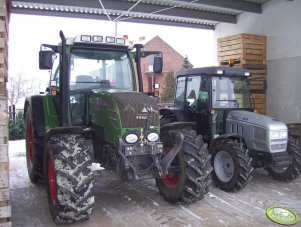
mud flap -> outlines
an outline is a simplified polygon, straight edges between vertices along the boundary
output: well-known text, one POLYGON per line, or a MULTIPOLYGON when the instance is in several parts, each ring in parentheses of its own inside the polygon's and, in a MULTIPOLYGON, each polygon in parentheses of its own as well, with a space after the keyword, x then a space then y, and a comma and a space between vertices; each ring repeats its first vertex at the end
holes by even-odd
POLYGON ((48 141, 52 136, 60 134, 83 134, 84 130, 81 127, 77 126, 72 126, 68 127, 63 127, 51 128, 48 132, 47 130, 46 137, 46 141, 48 141))

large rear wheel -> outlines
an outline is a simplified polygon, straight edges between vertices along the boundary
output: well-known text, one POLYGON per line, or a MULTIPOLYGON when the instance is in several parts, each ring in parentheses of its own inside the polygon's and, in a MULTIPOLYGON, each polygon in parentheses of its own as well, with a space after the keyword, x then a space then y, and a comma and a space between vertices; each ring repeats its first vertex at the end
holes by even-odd
POLYGON ((283 181, 290 181, 295 179, 300 175, 301 171, 301 152, 300 148, 292 138, 291 137, 288 141, 287 150, 288 155, 291 157, 291 164, 281 167, 267 167, 265 168, 269 175, 276 180, 283 181))
POLYGON ((58 224, 75 222, 84 220, 89 218, 94 204, 93 188, 94 180, 93 172, 91 171, 92 159, 92 155, 85 143, 85 139, 80 135, 76 134, 65 134, 63 135, 57 135, 50 138, 47 144, 45 162, 45 168, 47 188, 48 202, 51 215, 54 221, 58 224))
MULTIPOLYGON (((203 142, 202 137, 196 135, 195 131, 191 130, 181 130, 184 136, 184 140, 182 148, 172 163, 168 170, 168 174, 161 179, 157 179, 156 181, 160 194, 164 197, 166 201, 173 203, 177 202, 192 203, 203 198, 208 191, 211 183, 211 174, 212 168, 210 162, 210 157, 206 146, 203 142)), ((161 140, 163 143, 165 155, 172 149, 175 143, 175 136, 171 135, 167 132, 161 134, 161 140)))
POLYGON ((35 135, 35 131, 33 126, 33 122, 31 106, 27 104, 25 115, 25 132, 26 148, 26 152, 27 166, 29 177, 32 183, 36 183, 43 180, 43 147, 41 147, 36 143, 38 139, 37 139, 35 135))
POLYGON ((248 149, 244 145, 232 140, 225 140, 215 144, 212 150, 212 164, 214 169, 214 173, 213 175, 216 182, 217 186, 226 191, 238 190, 244 188, 251 179, 251 175, 253 170, 252 163, 252 159, 248 153, 248 149))

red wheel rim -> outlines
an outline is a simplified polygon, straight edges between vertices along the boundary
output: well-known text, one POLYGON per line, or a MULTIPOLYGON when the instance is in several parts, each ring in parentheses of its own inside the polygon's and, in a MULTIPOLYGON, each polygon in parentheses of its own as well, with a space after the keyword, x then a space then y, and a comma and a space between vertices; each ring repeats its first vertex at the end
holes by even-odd
POLYGON ((172 176, 166 175, 168 176, 163 177, 163 182, 167 187, 172 188, 176 187, 177 184, 180 178, 179 176, 172 176))
POLYGON ((49 157, 48 162, 48 177, 50 193, 51 199, 53 204, 55 204, 57 195, 56 190, 56 185, 55 174, 52 160, 49 157))
POLYGON ((27 141, 28 145, 27 143, 28 148, 29 156, 30 165, 33 166, 34 149, 33 142, 33 130, 32 123, 31 119, 28 120, 27 131, 27 141))
MULTIPOLYGON (((179 175, 172 176, 170 175, 166 175, 162 180, 166 187, 171 188, 177 187, 176 186, 178 183, 180 178, 179 175)), ((164 148, 164 153, 166 154, 170 152, 171 148, 167 147, 168 148, 164 148)))

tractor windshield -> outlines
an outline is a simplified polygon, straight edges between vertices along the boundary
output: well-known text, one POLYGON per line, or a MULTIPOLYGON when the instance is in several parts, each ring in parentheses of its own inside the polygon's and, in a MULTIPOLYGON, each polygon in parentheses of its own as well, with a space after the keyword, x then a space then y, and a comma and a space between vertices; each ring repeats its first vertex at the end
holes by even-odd
POLYGON ((215 108, 251 108, 250 95, 246 78, 238 77, 212 77, 212 107, 215 108))
POLYGON ((70 90, 85 89, 95 89, 99 88, 104 89, 119 89, 133 91, 134 89, 134 77, 131 63, 129 55, 126 51, 98 50, 93 50, 73 49, 71 54, 70 63, 70 90))

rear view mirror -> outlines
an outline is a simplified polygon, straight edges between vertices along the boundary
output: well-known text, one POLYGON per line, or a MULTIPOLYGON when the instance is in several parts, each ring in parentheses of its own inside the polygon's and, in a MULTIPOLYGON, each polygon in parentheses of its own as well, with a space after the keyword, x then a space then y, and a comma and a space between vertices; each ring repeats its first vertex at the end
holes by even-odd
POLYGON ((162 56, 156 56, 155 54, 154 58, 153 71, 155 73, 160 73, 158 74, 162 73, 163 64, 163 60, 162 56))
POLYGON ((44 70, 42 69, 46 69, 48 70, 52 69, 53 63, 53 56, 54 52, 50 50, 40 50, 39 53, 39 69, 44 70))

